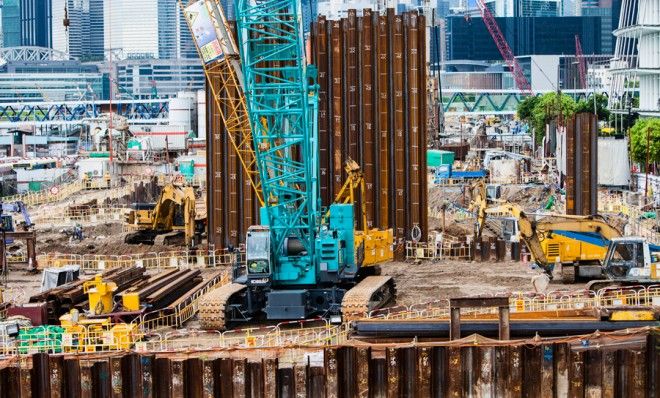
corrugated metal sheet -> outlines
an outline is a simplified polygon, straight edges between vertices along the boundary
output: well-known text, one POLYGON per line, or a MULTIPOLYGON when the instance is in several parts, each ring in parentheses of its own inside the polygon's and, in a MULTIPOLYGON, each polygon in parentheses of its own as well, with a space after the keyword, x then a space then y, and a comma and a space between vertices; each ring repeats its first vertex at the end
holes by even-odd
POLYGON ((513 397, 657 397, 660 393, 660 337, 657 330, 642 330, 557 339, 502 342, 475 337, 451 343, 392 344, 324 347, 310 347, 189 352, 56 355, 36 354, 23 360, 6 360, 0 363, 0 397, 16 398, 35 397, 333 397, 444 397, 452 396, 513 397))

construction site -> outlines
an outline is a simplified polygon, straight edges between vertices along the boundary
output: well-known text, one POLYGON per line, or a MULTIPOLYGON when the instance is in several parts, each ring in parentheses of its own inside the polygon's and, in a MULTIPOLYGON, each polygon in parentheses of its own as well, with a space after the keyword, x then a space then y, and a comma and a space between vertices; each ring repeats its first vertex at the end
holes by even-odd
MULTIPOLYGON (((0 160, 1 220, 0 262, 0 397, 660 397, 660 181, 656 161, 629 161, 629 140, 604 135, 598 112, 558 112, 544 120, 541 131, 522 117, 445 110, 439 77, 429 68, 428 14, 415 11, 351 9, 342 18, 319 16, 303 27, 301 0, 238 1, 231 21, 219 0, 179 0, 206 76, 206 91, 180 94, 170 102, 168 125, 122 115, 121 102, 102 103, 99 116, 84 119, 60 143, 23 130, 0 134, 13 140, 0 160), (75 136, 76 146, 64 156, 51 154, 75 136)), ((484 0, 477 0, 478 11, 513 76, 519 100, 543 95, 534 92, 484 0)), ((27 108, 0 115, 0 122, 22 117, 27 108)), ((130 112, 161 112, 139 104, 130 112)))

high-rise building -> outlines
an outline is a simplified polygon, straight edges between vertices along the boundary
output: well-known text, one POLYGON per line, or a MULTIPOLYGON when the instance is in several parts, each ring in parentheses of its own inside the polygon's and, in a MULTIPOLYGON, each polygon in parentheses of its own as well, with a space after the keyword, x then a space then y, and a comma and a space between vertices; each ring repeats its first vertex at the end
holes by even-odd
POLYGON ((177 0, 157 0, 158 14, 157 20, 158 32, 158 57, 161 58, 168 59, 177 58, 177 35, 176 33, 179 28, 177 17, 178 11, 177 0))
POLYGON ((105 55, 104 44, 104 0, 89 0, 90 29, 89 32, 89 56, 95 58, 101 58, 105 55))
POLYGON ((109 1, 104 2, 104 40, 106 49, 112 48, 116 52, 120 49, 126 58, 160 58, 165 59, 188 58, 196 58, 197 54, 187 24, 179 7, 177 0, 113 0, 111 8, 109 1))
POLYGON ((485 4, 496 17, 514 17, 557 16, 561 15, 562 4, 561 0, 485 0, 485 4))
POLYGON ((2 10, 2 20, 3 42, 3 47, 15 47, 21 45, 21 34, 20 11, 20 4, 21 0, 4 0, 2 10))
POLYGON ((53 40, 53 48, 60 51, 67 52, 72 56, 83 60, 103 58, 103 42, 102 37, 103 15, 102 0, 52 0, 53 40), (69 27, 64 26, 65 14, 69 21, 69 27))
POLYGON ((435 14, 437 18, 443 18, 449 15, 450 13, 450 5, 449 1, 445 0, 437 0, 436 5, 436 12, 435 14))
POLYGON ((117 52, 121 50, 125 57, 158 57, 159 46, 158 5, 156 0, 114 0, 104 2, 104 48, 117 52))
POLYGON ((21 46, 33 46, 46 47, 50 48, 52 45, 52 25, 51 0, 20 0, 21 46))
POLYGON ((601 25, 602 35, 601 33, 603 53, 608 54, 614 54, 615 38, 612 33, 618 24, 618 18, 621 7, 621 0, 582 0, 580 6, 579 15, 586 16, 593 16, 601 18, 601 25))
POLYGON ((237 18, 235 16, 234 4, 234 0, 220 0, 222 6, 225 14, 225 18, 228 20, 233 21, 237 18))
POLYGON ((621 10, 621 17, 618 29, 614 31, 617 40, 614 57, 611 61, 611 72, 613 77, 609 99, 610 108, 616 112, 624 113, 629 112, 637 112, 643 117, 660 117, 660 33, 655 27, 660 26, 660 3, 656 0, 623 0, 621 10))
MULTIPOLYGON (((507 42, 516 56, 527 55, 548 55, 575 54, 575 34, 580 35, 583 54, 602 54, 600 18, 596 17, 515 17, 501 18, 497 17, 496 20, 502 31, 507 42)), ((482 19, 475 17, 466 19, 461 16, 453 16, 446 19, 447 23, 447 60, 458 60, 495 61, 503 59, 498 49, 482 19)))

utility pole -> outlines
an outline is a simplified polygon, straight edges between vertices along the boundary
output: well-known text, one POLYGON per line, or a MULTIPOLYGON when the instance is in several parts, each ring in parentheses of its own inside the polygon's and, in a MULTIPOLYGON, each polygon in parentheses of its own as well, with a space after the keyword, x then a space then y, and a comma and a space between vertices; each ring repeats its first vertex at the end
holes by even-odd
POLYGON ((645 201, 648 197, 649 174, 650 146, 650 135, 651 127, 649 126, 647 127, 646 144, 646 159, 645 174, 646 172, 645 179, 645 201))

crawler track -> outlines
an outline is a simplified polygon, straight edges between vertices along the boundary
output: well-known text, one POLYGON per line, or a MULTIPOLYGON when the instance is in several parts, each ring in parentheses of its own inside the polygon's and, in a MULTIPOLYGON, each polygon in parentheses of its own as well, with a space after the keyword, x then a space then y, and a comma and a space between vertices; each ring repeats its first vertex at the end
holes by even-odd
POLYGON ((226 327, 226 312, 227 306, 231 303, 231 299, 244 290, 247 286, 240 284, 230 283, 211 291, 202 297, 199 302, 199 319, 201 328, 206 329, 211 329, 224 330, 226 327))
POLYGON ((365 317, 368 312, 382 307, 389 302, 395 297, 396 291, 394 281, 390 276, 369 276, 348 291, 344 296, 342 303, 342 315, 344 321, 351 321, 365 317))

